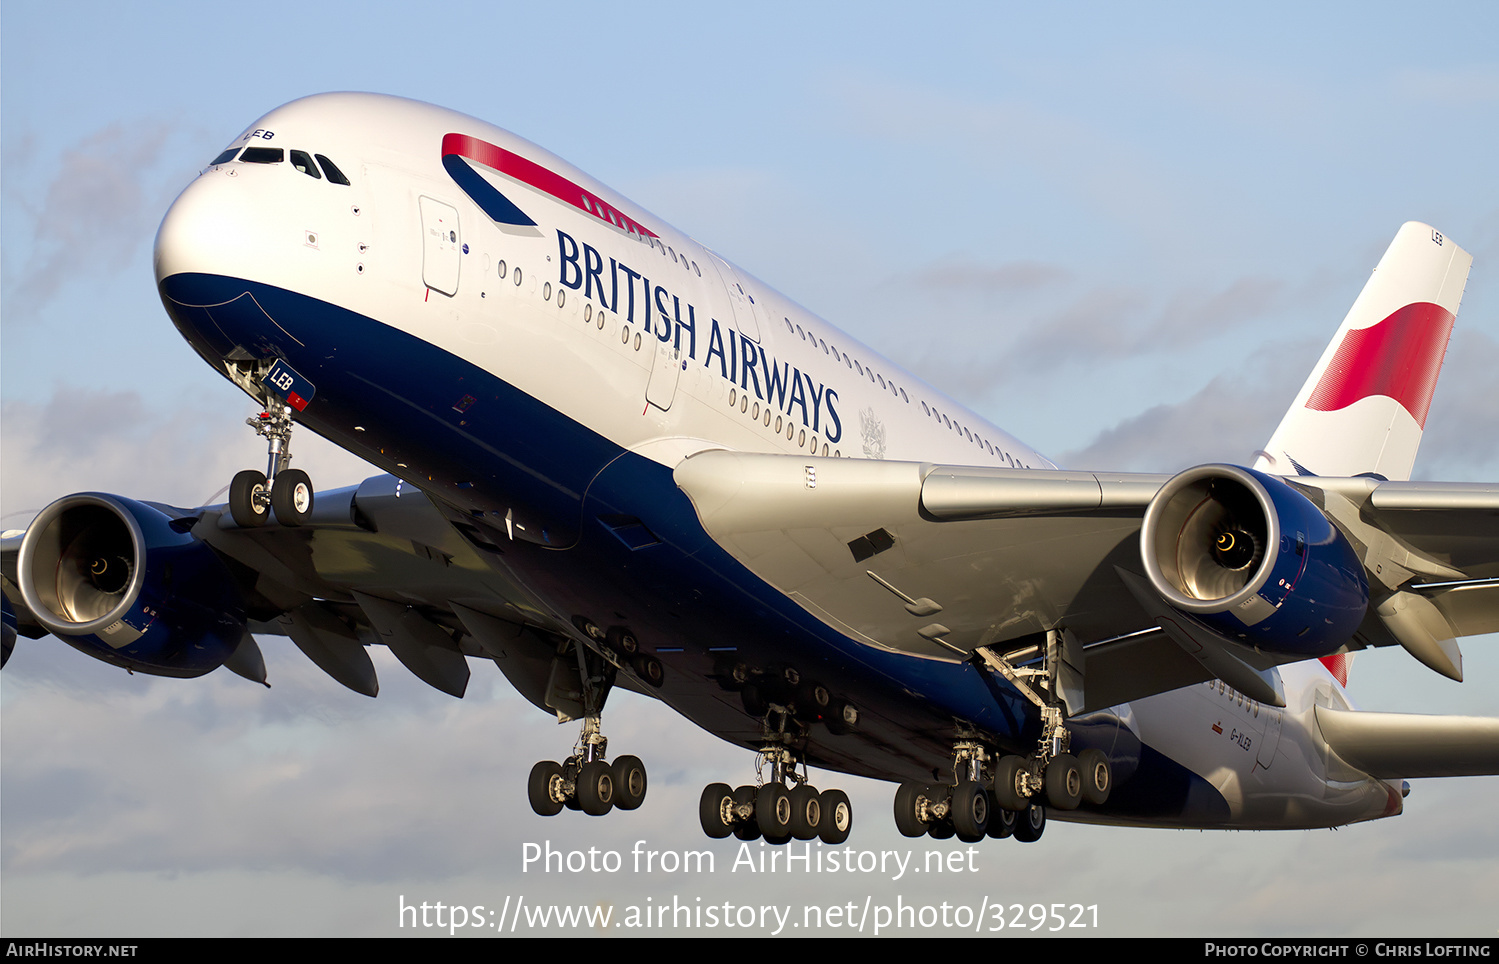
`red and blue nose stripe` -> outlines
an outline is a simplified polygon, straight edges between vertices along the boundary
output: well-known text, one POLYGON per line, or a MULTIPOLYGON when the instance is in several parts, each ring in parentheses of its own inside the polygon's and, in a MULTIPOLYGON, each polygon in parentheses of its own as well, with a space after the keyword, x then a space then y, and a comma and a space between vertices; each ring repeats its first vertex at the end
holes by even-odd
POLYGON ((528 226, 537 223, 475 170, 469 162, 474 162, 545 193, 627 233, 646 238, 657 238, 656 234, 612 207, 600 197, 565 177, 520 155, 470 135, 451 133, 444 135, 441 152, 443 165, 463 191, 495 222, 528 226))

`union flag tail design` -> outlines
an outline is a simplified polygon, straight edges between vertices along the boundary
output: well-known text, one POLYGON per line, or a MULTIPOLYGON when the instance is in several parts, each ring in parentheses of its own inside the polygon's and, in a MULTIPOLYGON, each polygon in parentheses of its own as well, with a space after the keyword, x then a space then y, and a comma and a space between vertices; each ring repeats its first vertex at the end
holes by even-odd
POLYGON ((1256 463, 1256 468, 1277 474, 1334 477, 1366 475, 1389 480, 1409 479, 1472 259, 1470 255, 1427 224, 1404 223, 1256 463))

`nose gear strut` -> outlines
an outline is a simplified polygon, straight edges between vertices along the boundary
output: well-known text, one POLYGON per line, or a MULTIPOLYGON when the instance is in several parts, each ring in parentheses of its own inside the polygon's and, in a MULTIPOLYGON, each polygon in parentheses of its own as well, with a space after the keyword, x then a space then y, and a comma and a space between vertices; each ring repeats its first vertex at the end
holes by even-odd
MULTIPOLYGON (((286 367, 278 360, 264 361, 248 372, 235 365, 229 366, 231 378, 265 406, 258 415, 246 420, 246 424, 267 441, 267 467, 264 473, 251 469, 238 472, 231 482, 228 503, 231 515, 239 526, 249 528, 264 525, 272 510, 281 526, 296 526, 310 522, 314 499, 314 489, 306 472, 288 467, 291 461, 290 442, 293 424, 291 407, 268 380, 286 367)), ((304 407, 307 401, 294 393, 293 397, 304 407)))

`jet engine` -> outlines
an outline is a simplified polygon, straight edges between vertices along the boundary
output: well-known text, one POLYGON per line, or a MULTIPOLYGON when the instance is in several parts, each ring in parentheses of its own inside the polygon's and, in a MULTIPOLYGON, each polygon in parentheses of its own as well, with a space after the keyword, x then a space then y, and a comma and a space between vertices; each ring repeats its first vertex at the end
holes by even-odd
POLYGON ((246 632, 244 604, 231 573, 215 552, 156 507, 99 492, 66 496, 44 509, 24 534, 18 557, 18 582, 23 599, 36 620, 52 634, 94 657, 137 672, 180 678, 200 677, 223 664, 239 645, 246 632))
POLYGON ((1146 574, 1155 591, 1174 609, 1195 619, 1229 640, 1273 654, 1309 658, 1332 654, 1347 642, 1363 619, 1368 601, 1368 586, 1363 566, 1344 536, 1310 500, 1278 477, 1232 465, 1204 465, 1182 472, 1164 485, 1148 506, 1141 532, 1141 551, 1146 574))

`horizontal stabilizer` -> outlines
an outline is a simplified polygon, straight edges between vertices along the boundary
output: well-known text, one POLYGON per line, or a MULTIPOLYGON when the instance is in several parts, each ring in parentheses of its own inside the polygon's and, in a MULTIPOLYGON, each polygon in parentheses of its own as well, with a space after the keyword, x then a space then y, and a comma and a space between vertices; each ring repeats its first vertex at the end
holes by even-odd
POLYGON ((1499 774, 1499 718, 1393 714, 1337 710, 1316 706, 1316 720, 1325 740, 1345 762, 1377 778, 1386 779, 1499 774))

